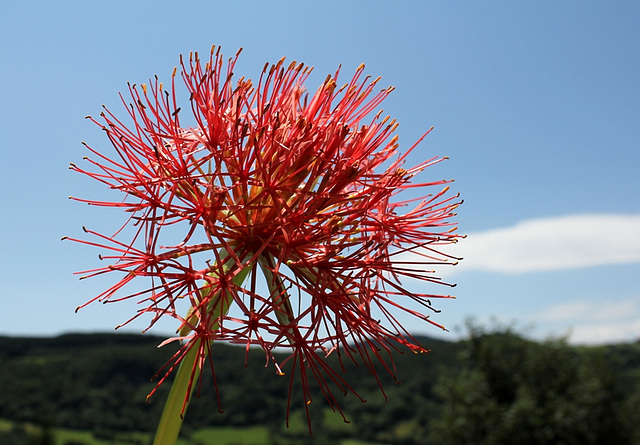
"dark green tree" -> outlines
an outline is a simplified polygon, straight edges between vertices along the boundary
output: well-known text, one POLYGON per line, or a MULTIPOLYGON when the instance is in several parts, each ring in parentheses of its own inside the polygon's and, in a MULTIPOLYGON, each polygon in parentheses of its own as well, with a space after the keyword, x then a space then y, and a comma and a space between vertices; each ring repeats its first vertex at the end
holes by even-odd
POLYGON ((551 340, 540 343, 529 341, 507 328, 487 332, 473 326, 461 360, 461 370, 443 376, 436 388, 436 393, 444 403, 440 416, 431 422, 431 433, 436 442, 444 444, 624 444, 631 443, 631 434, 623 419, 624 404, 622 394, 617 390, 614 369, 603 352, 595 349, 581 350, 568 346, 564 339, 551 340))

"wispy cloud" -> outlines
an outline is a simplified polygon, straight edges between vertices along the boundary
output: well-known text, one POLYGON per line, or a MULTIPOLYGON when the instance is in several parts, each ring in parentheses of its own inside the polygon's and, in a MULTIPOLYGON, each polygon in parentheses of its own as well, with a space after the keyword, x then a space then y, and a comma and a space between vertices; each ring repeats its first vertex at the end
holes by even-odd
POLYGON ((456 268, 457 272, 477 270, 506 273, 520 273, 583 268, 592 266, 640 262, 640 214, 585 214, 527 220, 510 227, 499 228, 477 233, 469 233, 467 237, 455 246, 454 254, 465 258, 456 268))
POLYGON ((588 344, 603 344, 616 342, 635 341, 640 337, 640 298, 615 301, 576 301, 559 304, 548 308, 531 316, 531 320, 537 325, 562 325, 567 332, 562 333, 568 335, 571 343, 588 344))
POLYGON ((640 332, 640 317, 634 320, 622 321, 613 323, 593 324, 583 324, 572 327, 569 332, 569 340, 575 344, 588 344, 592 345, 599 344, 607 344, 637 341, 639 340, 638 332, 640 332))
POLYGON ((602 322, 619 321, 634 315, 640 317, 640 301, 629 299, 617 301, 605 300, 598 302, 582 300, 558 304, 548 308, 536 314, 535 317, 545 321, 558 322, 562 322, 579 320, 583 322, 602 322))

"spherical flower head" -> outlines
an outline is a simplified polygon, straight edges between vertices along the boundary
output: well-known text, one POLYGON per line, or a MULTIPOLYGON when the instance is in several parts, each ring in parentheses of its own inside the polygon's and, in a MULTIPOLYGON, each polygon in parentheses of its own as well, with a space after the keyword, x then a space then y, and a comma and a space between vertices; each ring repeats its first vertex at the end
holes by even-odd
POLYGON ((312 70, 300 63, 265 65, 257 84, 232 74, 239 53, 225 64, 219 50, 214 47, 208 60, 201 60, 197 53, 180 61, 181 77, 190 95, 187 107, 177 105, 175 69, 168 89, 156 78, 147 85, 130 85, 127 124, 105 108, 98 119, 89 118, 104 130, 114 150, 110 155, 88 146, 90 167, 85 169, 72 164, 71 168, 123 193, 120 199, 106 202, 73 198, 93 205, 117 207, 129 213, 124 225, 112 236, 85 229, 95 240, 75 240, 102 248, 106 266, 83 273, 89 276, 120 273, 114 285, 90 301, 110 302, 136 298, 142 307, 129 321, 150 313, 150 327, 164 316, 176 319, 179 335, 167 341, 181 340, 181 348, 161 372, 160 384, 193 347, 199 349, 193 375, 208 362, 214 371, 210 344, 218 339, 261 348, 278 373, 302 380, 304 406, 311 401, 308 376, 316 379, 329 405, 340 410, 331 388, 354 392, 339 371, 330 368, 323 359, 329 354, 362 363, 375 373, 378 360, 393 376, 395 372, 389 352, 401 344, 417 352, 425 351, 402 326, 397 315, 404 313, 443 328, 429 318, 432 298, 449 296, 413 292, 404 288, 405 279, 444 284, 432 274, 433 264, 454 264, 456 259, 441 252, 441 247, 460 238, 451 219, 460 201, 457 195, 448 195, 448 181, 415 183, 414 176, 443 158, 433 158, 410 168, 403 164, 417 143, 400 155, 395 121, 377 109, 393 88, 378 90, 378 80, 363 76, 364 65, 342 86, 338 83, 339 72, 329 76, 312 95, 303 86, 312 70), (410 188, 431 193, 418 199, 400 200, 397 194, 410 188), (292 354, 280 364, 273 356, 274 348, 287 347, 292 354), (147 279, 144 290, 127 291, 129 284, 147 279))

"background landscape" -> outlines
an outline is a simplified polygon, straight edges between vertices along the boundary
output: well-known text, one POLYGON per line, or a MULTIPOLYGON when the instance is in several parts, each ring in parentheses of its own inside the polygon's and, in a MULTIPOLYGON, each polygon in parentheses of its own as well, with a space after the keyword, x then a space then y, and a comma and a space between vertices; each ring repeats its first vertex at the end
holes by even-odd
MULTIPOLYGON (((640 343, 611 345, 606 347, 572 347, 558 339, 537 344, 506 327, 483 328, 469 323, 469 340, 453 343, 422 337, 421 342, 433 350, 427 354, 394 354, 398 371, 395 377, 379 369, 381 387, 367 370, 347 362, 344 377, 367 403, 352 396, 336 396, 349 423, 325 404, 318 386, 312 383, 313 403, 309 404, 312 433, 311 437, 301 394, 294 386, 287 426, 288 367, 284 368, 285 376, 277 376, 271 367, 265 369, 263 352, 251 351, 248 367, 244 367, 244 348, 215 344, 213 356, 221 400, 220 406, 210 381, 204 382, 200 396, 190 404, 182 434, 183 445, 298 444, 376 445, 461 444, 633 444, 640 443, 640 343)), ((154 386, 151 378, 174 352, 170 347, 154 348, 163 339, 146 335, 80 334, 48 338, 0 338, 0 441, 4 444, 52 444, 63 445, 150 444, 171 382, 160 389, 147 403, 146 396, 154 386)), ((327 360, 337 367, 335 354, 327 360)))

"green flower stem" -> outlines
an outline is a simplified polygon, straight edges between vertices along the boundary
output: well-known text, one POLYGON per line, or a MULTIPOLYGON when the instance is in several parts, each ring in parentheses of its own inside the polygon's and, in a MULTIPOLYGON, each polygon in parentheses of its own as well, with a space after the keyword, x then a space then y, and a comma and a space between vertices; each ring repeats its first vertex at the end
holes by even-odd
MULTIPOLYGON (((153 445, 174 445, 177 441, 178 436, 183 422, 183 418, 180 414, 191 377, 193 367, 198 356, 199 345, 194 345, 187 353, 183 359, 178 369, 161 417, 156 433, 153 445)), ((201 372, 201 368, 198 365, 193 380, 198 379, 201 372)), ((191 387, 192 393, 196 384, 191 387)), ((188 395, 190 400, 191 394, 188 395)), ((188 404, 188 400, 185 410, 188 404)))
MULTIPOLYGON (((201 367, 197 362, 199 355, 199 351, 204 351, 204 355, 209 351, 209 347, 201 348, 199 344, 195 344, 189 350, 180 363, 159 423, 154 440, 153 445, 175 445, 177 441, 187 407, 192 394, 189 394, 183 411, 182 407, 186 397, 190 382, 198 380, 202 371, 201 367)), ((213 308, 215 319, 227 313, 233 300, 231 295, 226 294, 221 302, 213 308)), ((241 286, 252 267, 244 267, 233 279, 234 284, 241 286)), ((218 330, 218 322, 215 322, 211 328, 213 330, 218 330)), ((194 389, 196 385, 192 385, 191 393, 194 389)), ((182 336, 188 333, 181 331, 182 336)), ((225 272, 229 270, 225 266, 225 272)), ((204 362, 204 356, 200 363, 204 362)), ((196 340, 200 342, 204 340, 196 340)))

